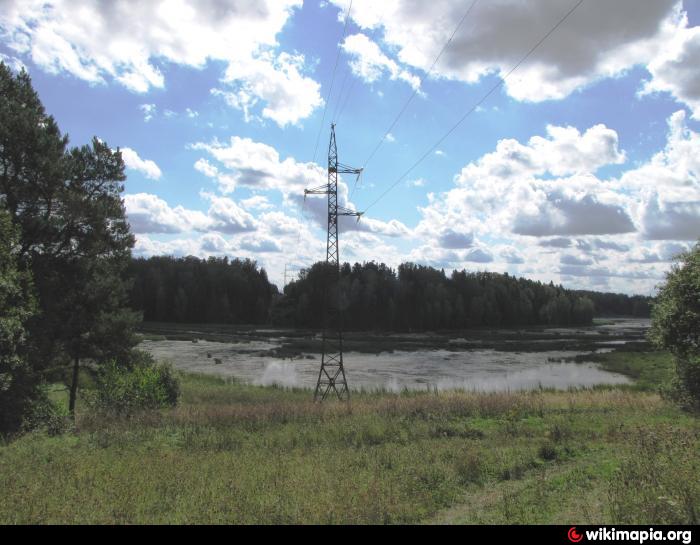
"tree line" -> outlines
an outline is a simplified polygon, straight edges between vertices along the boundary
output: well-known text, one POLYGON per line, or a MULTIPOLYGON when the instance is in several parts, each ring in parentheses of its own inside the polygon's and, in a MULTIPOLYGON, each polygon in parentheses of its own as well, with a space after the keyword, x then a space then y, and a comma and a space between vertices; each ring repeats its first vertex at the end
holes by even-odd
MULTIPOLYGON (((567 289, 560 286, 515 277, 506 273, 454 271, 451 275, 428 266, 404 263, 395 270, 384 264, 370 262, 341 265, 339 285, 344 325, 347 329, 411 331, 539 325, 588 325, 595 316, 628 316, 649 317, 650 297, 567 289)), ((322 261, 301 272, 299 278, 286 286, 282 294, 269 282, 265 269, 258 267, 255 261, 238 259, 159 256, 133 259, 127 270, 133 279, 129 300, 133 309, 141 312, 145 321, 192 323, 265 324, 292 327, 319 328, 323 325, 325 265, 322 261)))
MULTIPOLYGON (((417 331, 479 327, 499 327, 541 325, 583 325, 591 323, 596 309, 590 297, 557 286, 515 277, 505 273, 455 271, 448 277, 443 270, 412 263, 400 264, 396 271, 384 264, 370 262, 351 266, 346 263, 340 269, 339 286, 344 328, 358 330, 380 330, 417 331)), ((301 327, 321 327, 323 318, 325 265, 318 263, 302 271, 299 278, 285 287, 284 294, 272 310, 271 320, 274 324, 301 327)))
POLYGON ((269 282, 264 268, 259 268, 255 261, 212 257, 205 259, 190 256, 182 258, 161 256, 157 257, 132 259, 127 272, 133 279, 129 300, 132 308, 141 312, 145 321, 195 323, 259 324, 267 323, 273 298, 278 292, 277 287, 269 282))
POLYGON ((600 292, 585 290, 574 290, 577 295, 589 298, 594 304, 596 316, 630 316, 642 318, 649 318, 651 314, 651 309, 653 298, 648 296, 636 295, 630 296, 625 294, 606 292, 600 292))

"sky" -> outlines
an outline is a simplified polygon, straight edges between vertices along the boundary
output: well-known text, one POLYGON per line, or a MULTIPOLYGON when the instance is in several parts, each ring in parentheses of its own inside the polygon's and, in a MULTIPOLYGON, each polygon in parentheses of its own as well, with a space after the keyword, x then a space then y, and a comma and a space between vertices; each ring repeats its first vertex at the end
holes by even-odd
POLYGON ((450 270, 497 271, 580 289, 653 294, 678 253, 691 247, 700 236, 700 8, 698 0, 430 0, 151 0, 0 0, 0 59, 16 70, 27 69, 46 109, 77 147, 96 136, 121 152, 126 165, 125 206, 136 241, 133 255, 224 256, 255 259, 279 287, 299 270, 325 258, 326 196, 303 197, 303 189, 326 184, 330 124, 335 121, 339 162, 364 169, 360 179, 346 175, 339 181, 339 204, 365 213, 360 221, 345 217, 340 225, 341 261, 381 261, 393 267, 408 261, 450 270))

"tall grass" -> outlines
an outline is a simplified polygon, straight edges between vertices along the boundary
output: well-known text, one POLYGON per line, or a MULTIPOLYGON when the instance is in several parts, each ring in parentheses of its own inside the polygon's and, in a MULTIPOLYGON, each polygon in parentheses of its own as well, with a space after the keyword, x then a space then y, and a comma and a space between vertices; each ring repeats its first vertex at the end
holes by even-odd
POLYGON ((212 377, 183 375, 181 405, 171 409, 139 413, 128 418, 100 415, 79 409, 75 431, 56 437, 35 433, 0 448, 0 523, 411 523, 434 520, 450 522, 544 522, 691 521, 697 501, 696 489, 680 488, 672 494, 676 467, 662 451, 644 465, 633 465, 639 449, 638 433, 655 434, 662 438, 685 437, 688 443, 676 442, 675 460, 683 460, 686 481, 698 464, 697 421, 666 404, 657 394, 623 389, 604 389, 481 394, 464 392, 356 394, 351 403, 313 404, 308 391, 250 386, 212 377), (684 506, 669 515, 663 497, 684 506), (652 484, 638 478, 645 470, 657 476, 652 484), (644 501, 635 501, 637 491, 647 490, 644 501))

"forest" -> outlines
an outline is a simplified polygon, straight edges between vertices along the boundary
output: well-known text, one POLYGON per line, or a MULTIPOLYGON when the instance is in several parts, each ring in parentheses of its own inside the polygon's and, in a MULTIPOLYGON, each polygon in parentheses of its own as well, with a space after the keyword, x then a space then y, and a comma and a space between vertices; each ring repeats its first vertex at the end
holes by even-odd
MULTIPOLYGON (((401 264, 396 271, 384 264, 369 263, 342 264, 339 281, 345 328, 356 330, 424 331, 429 330, 538 325, 583 325, 591 323, 593 316, 627 315, 649 316, 649 301, 648 297, 569 290, 551 283, 546 284, 499 273, 456 271, 449 276, 442 270, 411 263, 401 264)), ((302 271, 298 279, 287 285, 282 295, 268 280, 265 270, 250 260, 215 258, 201 259, 190 256, 185 258, 157 257, 133 259, 128 269, 133 281, 130 298, 132 309, 142 312, 145 321, 193 323, 268 324, 290 327, 321 328, 323 316, 324 263, 318 263, 302 271)))
POLYGON ((192 256, 181 258, 159 256, 146 259, 132 259, 127 272, 133 279, 130 297, 131 307, 142 312, 144 321, 189 323, 267 324, 274 295, 278 293, 277 287, 269 282, 265 270, 258 267, 255 261, 223 258, 200 259, 192 256))

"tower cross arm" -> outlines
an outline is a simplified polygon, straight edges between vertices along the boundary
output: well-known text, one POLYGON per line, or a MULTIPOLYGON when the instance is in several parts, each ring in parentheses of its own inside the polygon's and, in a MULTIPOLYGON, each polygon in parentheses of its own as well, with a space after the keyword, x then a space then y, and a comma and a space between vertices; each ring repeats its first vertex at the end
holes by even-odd
POLYGON ((364 169, 360 168, 356 168, 346 165, 338 163, 336 168, 336 172, 342 174, 349 174, 360 175, 364 169))
POLYGON ((358 217, 358 220, 365 213, 363 212, 357 211, 349 209, 344 207, 338 206, 338 213, 337 211, 338 216, 351 216, 358 217))
POLYGON ((306 189, 304 189, 304 193, 305 195, 314 194, 328 194, 329 192, 329 184, 325 184, 314 188, 306 189))

